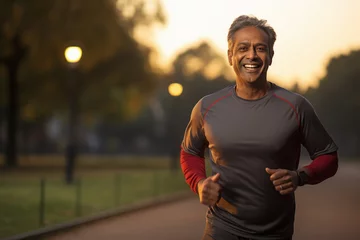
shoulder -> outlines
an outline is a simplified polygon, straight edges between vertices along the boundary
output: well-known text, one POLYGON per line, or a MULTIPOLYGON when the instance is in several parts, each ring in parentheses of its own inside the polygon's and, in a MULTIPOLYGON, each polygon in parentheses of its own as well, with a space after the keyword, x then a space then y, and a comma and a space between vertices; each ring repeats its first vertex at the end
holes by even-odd
POLYGON ((210 94, 205 96, 199 100, 199 103, 201 103, 202 109, 205 109, 209 107, 215 103, 224 99, 231 96, 233 93, 234 85, 230 85, 222 89, 210 94))
POLYGON ((311 106, 310 102, 302 95, 291 91, 281 87, 277 85, 272 83, 273 87, 273 96, 289 104, 298 109, 304 107, 311 106))

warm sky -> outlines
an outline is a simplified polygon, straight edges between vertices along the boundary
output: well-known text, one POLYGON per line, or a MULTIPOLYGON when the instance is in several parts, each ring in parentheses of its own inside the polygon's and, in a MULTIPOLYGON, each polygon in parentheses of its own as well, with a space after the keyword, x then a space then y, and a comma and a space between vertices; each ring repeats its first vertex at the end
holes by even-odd
POLYGON ((161 56, 164 61, 172 60, 176 53, 185 47, 202 39, 210 40, 212 44, 218 48, 217 50, 225 55, 227 50, 227 42, 226 37, 229 26, 236 17, 243 14, 250 14, 266 20, 274 28, 277 34, 277 40, 275 44, 275 54, 272 65, 269 69, 269 76, 286 87, 291 85, 297 80, 302 87, 316 84, 317 80, 324 75, 325 66, 331 56, 341 53, 347 53, 351 49, 360 48, 360 35, 359 31, 360 17, 360 0, 258 0, 251 1, 239 0, 161 0, 167 16, 167 25, 156 32, 155 37, 161 56))

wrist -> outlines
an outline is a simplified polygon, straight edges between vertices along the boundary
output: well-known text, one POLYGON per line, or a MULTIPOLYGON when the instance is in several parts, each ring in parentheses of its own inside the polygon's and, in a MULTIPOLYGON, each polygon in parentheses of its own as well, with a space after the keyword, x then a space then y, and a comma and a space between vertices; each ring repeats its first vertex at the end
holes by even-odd
POLYGON ((300 169, 296 171, 297 174, 298 186, 303 186, 309 182, 309 175, 304 169, 300 169))
POLYGON ((200 189, 202 184, 205 179, 206 178, 202 178, 197 182, 196 186, 196 190, 198 194, 199 193, 199 189, 200 189))

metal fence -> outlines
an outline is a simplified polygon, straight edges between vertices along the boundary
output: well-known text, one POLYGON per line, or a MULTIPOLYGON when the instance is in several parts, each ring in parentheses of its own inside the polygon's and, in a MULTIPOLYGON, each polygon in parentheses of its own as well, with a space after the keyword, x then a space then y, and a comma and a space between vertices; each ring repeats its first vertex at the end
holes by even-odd
POLYGON ((108 210, 117 208, 141 201, 181 191, 186 189, 186 185, 180 171, 161 170, 136 170, 107 174, 97 174, 78 177, 73 184, 66 184, 64 180, 56 177, 40 178, 35 178, 29 179, 23 176, 15 179, 0 179, 0 237, 6 237, 40 228, 73 220, 81 217, 95 215, 108 210))

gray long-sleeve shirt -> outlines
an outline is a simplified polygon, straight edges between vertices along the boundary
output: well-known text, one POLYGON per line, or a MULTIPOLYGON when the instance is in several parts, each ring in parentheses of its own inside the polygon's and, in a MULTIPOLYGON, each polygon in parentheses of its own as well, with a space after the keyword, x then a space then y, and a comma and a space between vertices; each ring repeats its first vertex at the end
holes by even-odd
POLYGON ((217 92, 204 97, 193 108, 190 121, 186 129, 182 145, 183 151, 203 158, 205 149, 209 148, 211 166, 213 174, 220 173, 219 183, 222 187, 221 198, 221 204, 209 208, 206 219, 216 226, 220 227, 236 235, 256 239, 280 239, 291 236, 293 232, 295 209, 295 194, 283 195, 276 191, 265 168, 297 170, 299 162, 301 144, 306 148, 311 158, 314 159, 321 155, 337 151, 337 147, 319 120, 312 106, 303 96, 291 92, 271 83, 271 87, 265 96, 256 100, 247 100, 237 97, 234 86, 230 86, 217 92))

